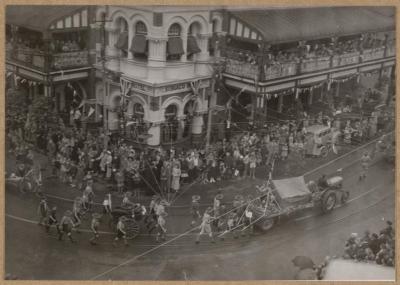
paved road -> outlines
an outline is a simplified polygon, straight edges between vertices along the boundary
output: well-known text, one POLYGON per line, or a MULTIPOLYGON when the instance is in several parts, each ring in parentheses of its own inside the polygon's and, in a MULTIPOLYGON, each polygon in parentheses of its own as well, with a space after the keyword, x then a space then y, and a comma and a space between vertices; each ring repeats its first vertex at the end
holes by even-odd
MULTIPOLYGON (((104 233, 101 237, 101 244, 92 248, 87 242, 91 235, 84 231, 80 234, 75 234, 78 244, 57 241, 54 234, 48 236, 36 222, 37 199, 30 196, 22 197, 17 193, 9 189, 6 193, 6 272, 17 275, 20 279, 81 279, 150 280, 231 280, 260 279, 292 279, 296 272, 290 261, 295 255, 308 255, 318 263, 327 255, 334 255, 342 252, 345 239, 353 232, 362 233, 366 228, 376 232, 385 225, 381 218, 394 219, 394 177, 392 168, 383 161, 379 161, 371 167, 369 176, 364 182, 358 182, 359 164, 349 160, 343 170, 344 184, 351 192, 350 202, 327 215, 322 215, 315 211, 308 211, 282 222, 270 232, 236 240, 229 236, 224 242, 213 244, 206 240, 198 245, 194 244, 194 232, 182 235, 189 227, 188 209, 183 207, 169 208, 170 216, 179 216, 179 225, 172 226, 169 222, 169 234, 167 244, 157 244, 152 236, 143 235, 132 241, 129 248, 122 247, 112 248, 112 234, 104 233)), ((251 185, 249 181, 242 180, 234 185, 221 190, 226 194, 244 191, 245 185, 251 185)), ((76 194, 67 191, 74 191, 53 182, 55 196, 72 197, 76 194)), ((61 212, 71 206, 70 201, 51 198, 50 203, 57 204, 61 212)), ((197 187, 195 191, 204 190, 206 187, 197 187)), ((106 226, 103 231, 109 231, 106 226)), ((188 193, 195 190, 188 189, 188 193)), ((333 164, 332 169, 337 169, 333 164)))

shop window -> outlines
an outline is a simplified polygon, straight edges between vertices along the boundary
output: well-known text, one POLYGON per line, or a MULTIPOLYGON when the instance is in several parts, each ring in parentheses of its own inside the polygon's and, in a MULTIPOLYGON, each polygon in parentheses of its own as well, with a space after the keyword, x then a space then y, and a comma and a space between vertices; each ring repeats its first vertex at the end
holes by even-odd
POLYGON ((135 28, 135 35, 132 40, 130 51, 131 51, 134 58, 137 59, 147 59, 148 53, 148 42, 146 38, 147 34, 147 29, 145 24, 141 21, 140 21, 136 23, 135 28))
POLYGON ((181 26, 176 23, 172 25, 171 26, 168 31, 167 54, 167 60, 179 60, 184 52, 183 47, 183 43, 181 37, 181 26))

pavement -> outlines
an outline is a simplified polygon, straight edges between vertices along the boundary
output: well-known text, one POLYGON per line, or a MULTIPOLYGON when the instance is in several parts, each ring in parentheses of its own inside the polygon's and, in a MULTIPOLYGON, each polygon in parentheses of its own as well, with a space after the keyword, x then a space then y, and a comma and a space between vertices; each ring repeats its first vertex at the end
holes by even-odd
MULTIPOLYGON (((168 234, 166 243, 155 243, 155 237, 143 231, 137 238, 129 242, 130 246, 126 248, 121 245, 115 249, 111 245, 114 234, 109 228, 105 220, 101 226, 100 245, 90 246, 89 220, 83 220, 82 233, 74 233, 74 238, 78 239, 78 244, 71 244, 67 241, 59 242, 56 238, 54 228, 51 234, 47 235, 42 227, 37 225, 37 198, 32 195, 22 195, 8 186, 6 192, 6 239, 5 272, 15 275, 22 279, 74 280, 79 279, 130 280, 231 280, 292 279, 296 272, 290 261, 295 255, 308 255, 317 263, 321 262, 326 255, 337 255, 342 253, 345 241, 352 232, 362 233, 366 228, 376 232, 384 226, 382 219, 394 219, 395 196, 393 167, 378 158, 371 167, 367 179, 359 182, 357 177, 361 167, 354 157, 348 156, 314 172, 308 174, 309 180, 324 173, 332 173, 340 167, 344 178, 344 187, 351 192, 349 202, 327 215, 323 215, 318 211, 305 211, 287 219, 282 219, 279 225, 266 234, 257 233, 253 236, 236 239, 228 235, 225 241, 212 244, 205 236, 199 245, 195 245, 194 240, 198 230, 191 228, 188 202, 194 193, 200 193, 202 197, 203 209, 211 202, 216 192, 221 191, 225 196, 223 202, 229 203, 234 195, 246 193, 254 188, 254 184, 262 181, 246 179, 230 182, 220 182, 216 184, 186 186, 167 210, 169 214, 167 221, 168 234)), ((45 179, 45 189, 51 205, 57 205, 59 214, 72 206, 71 200, 81 193, 67 185, 63 185, 54 179, 45 179)), ((95 189, 97 202, 101 202, 106 190, 97 182, 95 189)), ((117 203, 118 197, 114 197, 112 202, 117 203)))

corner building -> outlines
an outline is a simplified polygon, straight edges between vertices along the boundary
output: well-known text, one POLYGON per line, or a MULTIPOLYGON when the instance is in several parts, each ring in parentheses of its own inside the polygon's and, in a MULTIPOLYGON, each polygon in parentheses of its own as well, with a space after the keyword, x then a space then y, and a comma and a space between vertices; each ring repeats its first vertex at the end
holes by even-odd
POLYGON ((96 55, 96 77, 95 90, 98 107, 97 115, 103 118, 106 127, 111 133, 122 134, 128 142, 152 146, 165 145, 172 145, 189 140, 200 140, 205 131, 205 124, 209 101, 211 81, 213 70, 211 65, 214 53, 212 39, 218 36, 222 30, 222 14, 213 11, 208 7, 195 7, 151 6, 143 7, 107 6, 98 8, 96 14, 96 23, 93 27, 97 34, 96 55))

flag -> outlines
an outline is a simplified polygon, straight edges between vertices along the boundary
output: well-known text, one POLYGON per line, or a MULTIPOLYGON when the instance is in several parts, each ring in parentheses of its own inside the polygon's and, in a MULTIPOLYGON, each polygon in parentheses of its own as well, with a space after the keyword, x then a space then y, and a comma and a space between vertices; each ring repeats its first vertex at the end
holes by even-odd
POLYGON ((87 118, 88 117, 90 117, 95 111, 96 110, 92 107, 90 107, 88 114, 87 118))

